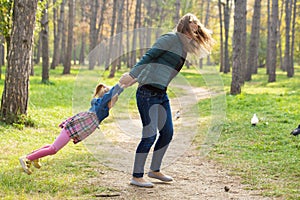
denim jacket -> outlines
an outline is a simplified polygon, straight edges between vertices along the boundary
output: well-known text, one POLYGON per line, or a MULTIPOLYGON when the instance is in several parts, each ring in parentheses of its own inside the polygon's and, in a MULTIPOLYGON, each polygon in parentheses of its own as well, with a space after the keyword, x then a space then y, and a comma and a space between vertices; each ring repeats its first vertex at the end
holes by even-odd
POLYGON ((159 37, 152 47, 146 52, 138 63, 131 69, 130 74, 132 77, 136 78, 140 85, 150 85, 160 89, 165 90, 170 82, 177 74, 181 69, 185 61, 186 57, 186 53, 183 49, 183 46, 177 33, 171 32, 159 37))
POLYGON ((117 94, 119 95, 122 91, 123 93, 123 88, 120 87, 119 84, 117 84, 113 87, 106 93, 101 97, 92 99, 91 103, 91 107, 88 111, 96 113, 97 117, 98 117, 99 123, 109 116, 109 109, 108 104, 109 102, 112 98, 114 96, 117 94))

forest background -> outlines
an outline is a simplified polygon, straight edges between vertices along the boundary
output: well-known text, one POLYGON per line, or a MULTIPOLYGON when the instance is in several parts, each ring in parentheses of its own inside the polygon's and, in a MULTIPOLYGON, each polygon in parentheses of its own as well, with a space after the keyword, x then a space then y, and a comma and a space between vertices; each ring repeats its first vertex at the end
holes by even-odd
MULTIPOLYGON (((46 1, 28 0, 0 0, 0 77, 3 90, 1 101, 1 119, 4 123, 19 127, 30 126, 34 124, 28 115, 29 82, 30 78, 38 74, 42 83, 47 85, 52 84, 51 77, 51 70, 61 70, 61 74, 66 75, 79 68, 84 68, 91 70, 100 65, 107 73, 107 77, 113 78, 118 72, 127 71, 134 65, 145 51, 144 45, 153 43, 155 39, 145 37, 137 30, 158 30, 157 36, 166 31, 172 31, 181 16, 188 12, 193 13, 198 16, 203 25, 212 30, 216 44, 212 54, 204 59, 193 59, 186 63, 186 67, 203 68, 209 66, 215 67, 221 76, 230 76, 230 81, 225 81, 228 87, 227 94, 234 95, 241 100, 244 98, 242 89, 245 85, 253 83, 253 76, 257 77, 259 71, 264 74, 262 81, 266 83, 276 83, 278 79, 287 81, 281 86, 285 87, 290 80, 296 85, 299 78, 295 72, 299 71, 297 67, 300 58, 299 23, 299 2, 295 0, 270 0, 266 1, 256 0, 218 0, 183 0, 152 1, 110 0, 87 1, 61 0, 46 1), (105 47, 105 59, 99 61, 91 60, 89 56, 93 49, 97 48, 98 43, 105 47), (116 38, 116 34, 125 36, 117 41, 122 45, 118 45, 110 38, 116 38), (120 56, 114 59, 113 52, 126 49, 120 56), (35 73, 36 66, 40 69, 42 73, 35 73), (117 50, 113 48, 117 46, 117 50)), ((294 124, 299 113, 290 111, 293 119, 294 124)), ((298 172, 296 168, 293 173, 296 177, 298 172)), ((292 147, 298 150, 300 146, 296 145, 292 147)), ((294 186, 300 188, 297 182, 294 186)), ((268 97, 260 96, 264 99, 268 97)))

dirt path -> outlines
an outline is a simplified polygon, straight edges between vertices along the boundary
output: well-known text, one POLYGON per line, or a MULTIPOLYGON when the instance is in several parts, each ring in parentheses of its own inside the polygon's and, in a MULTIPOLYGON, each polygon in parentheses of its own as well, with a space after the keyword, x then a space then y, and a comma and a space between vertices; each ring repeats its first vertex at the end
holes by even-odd
POLYGON ((119 171, 108 171, 102 172, 101 180, 93 180, 102 186, 113 188, 121 192, 111 193, 116 194, 118 195, 112 199, 121 199, 128 200, 141 199, 146 200, 150 199, 157 200, 175 200, 179 199, 194 200, 221 200, 232 199, 255 200, 272 199, 270 198, 265 198, 259 195, 259 191, 246 190, 247 185, 242 185, 239 178, 228 175, 227 171, 210 160, 202 159, 197 159, 197 155, 193 150, 186 154, 175 163, 164 170, 165 173, 173 176, 175 182, 169 183, 163 183, 154 179, 146 178, 156 184, 154 188, 141 188, 129 185, 130 175, 119 171), (225 192, 225 186, 229 188, 229 191, 225 192))
MULTIPOLYGON (((144 177, 156 184, 154 188, 141 188, 130 185, 129 182, 131 177, 130 173, 115 169, 100 172, 98 177, 90 179, 89 182, 97 185, 114 189, 117 191, 109 194, 116 197, 109 197, 112 199, 123 199, 128 200, 141 199, 146 200, 150 199, 157 200, 175 200, 179 199, 196 200, 208 200, 245 199, 253 200, 258 199, 260 200, 272 198, 265 198, 259 195, 260 191, 246 190, 247 185, 242 185, 239 177, 234 177, 229 175, 226 169, 212 161, 204 157, 199 156, 199 153, 191 143, 188 149, 173 163, 164 168, 163 172, 173 177, 174 181, 171 183, 163 183, 154 179, 149 178, 146 176, 144 177), (229 189, 225 192, 225 187, 229 189)), ((200 88, 194 88, 192 92, 195 95, 197 100, 210 97, 212 95, 208 91, 200 88)), ((174 111, 179 110, 184 103, 189 104, 194 101, 187 94, 185 98, 181 99, 179 104, 174 101, 172 107, 174 111)), ((128 140, 126 145, 136 148, 136 145, 131 145, 128 140)), ((94 194, 102 196, 106 194, 94 194)), ((177 126, 175 121, 175 126, 177 126)))

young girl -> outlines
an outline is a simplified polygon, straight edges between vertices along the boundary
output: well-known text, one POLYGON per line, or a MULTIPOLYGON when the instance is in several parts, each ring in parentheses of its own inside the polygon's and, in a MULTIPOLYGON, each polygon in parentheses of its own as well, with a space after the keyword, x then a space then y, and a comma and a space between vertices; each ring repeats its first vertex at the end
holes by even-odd
POLYGON ((98 126, 109 114, 109 108, 113 107, 118 98, 118 96, 123 90, 124 85, 119 83, 112 87, 109 91, 109 88, 103 84, 98 84, 96 88, 94 93, 94 97, 91 102, 91 108, 87 111, 79 113, 69 118, 63 122, 58 126, 62 128, 60 135, 56 139, 51 145, 47 145, 23 157, 19 158, 20 163, 23 169, 27 174, 31 174, 30 166, 32 162, 34 167, 39 168, 41 167, 39 160, 42 157, 55 154, 62 148, 72 139, 74 144, 78 143, 94 132, 98 126))

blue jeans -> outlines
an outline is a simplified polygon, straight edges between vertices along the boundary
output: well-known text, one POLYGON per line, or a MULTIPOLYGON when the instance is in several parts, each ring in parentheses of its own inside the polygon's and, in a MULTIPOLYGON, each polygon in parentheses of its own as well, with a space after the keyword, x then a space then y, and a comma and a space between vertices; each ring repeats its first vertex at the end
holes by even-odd
POLYGON ((155 143, 153 155, 151 164, 150 169, 153 171, 159 171, 161 166, 162 159, 172 139, 173 135, 173 127, 171 110, 169 101, 168 97, 166 93, 160 93, 152 91, 148 89, 142 88, 138 88, 136 95, 137 104, 141 119, 143 124, 142 137, 136 151, 133 173, 133 176, 138 178, 143 177, 144 173, 144 166, 149 152, 153 144, 155 143), (157 139, 157 129, 159 132, 159 136, 157 139))

